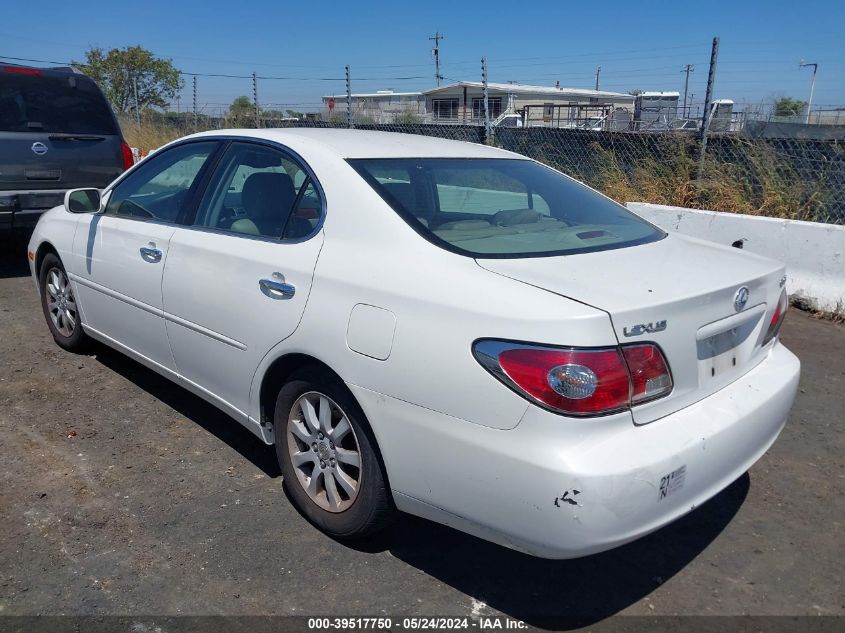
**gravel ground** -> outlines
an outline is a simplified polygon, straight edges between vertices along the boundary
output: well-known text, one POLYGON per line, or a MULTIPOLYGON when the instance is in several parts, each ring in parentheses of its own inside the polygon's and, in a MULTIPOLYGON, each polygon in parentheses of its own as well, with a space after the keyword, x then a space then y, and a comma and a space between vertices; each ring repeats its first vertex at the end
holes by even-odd
POLYGON ((801 389, 785 431, 770 451, 745 475, 717 497, 683 519, 646 538, 613 551, 574 561, 540 561, 419 519, 404 517, 386 537, 355 550, 321 535, 298 514, 285 495, 273 451, 221 412, 122 355, 98 345, 89 356, 66 353, 51 341, 25 263, 25 240, 0 238, 0 519, 0 615, 117 614, 156 617, 185 614, 402 615, 508 615, 534 625, 553 628, 597 623, 614 614, 845 615, 842 563, 845 510, 845 328, 791 310, 781 338, 803 361, 801 389))

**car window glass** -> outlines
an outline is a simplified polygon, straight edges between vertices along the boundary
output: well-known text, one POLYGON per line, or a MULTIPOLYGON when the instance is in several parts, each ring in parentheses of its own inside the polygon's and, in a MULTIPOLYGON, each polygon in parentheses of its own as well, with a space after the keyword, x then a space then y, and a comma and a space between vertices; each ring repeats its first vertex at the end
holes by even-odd
POLYGON ((487 169, 464 169, 460 170, 440 169, 431 169, 430 173, 437 190, 440 213, 484 215, 494 215, 499 212, 526 209, 533 209, 545 215, 549 215, 549 207, 540 195, 529 191, 526 183, 503 173, 487 169))
POLYGON ((115 121, 107 101, 92 80, 84 76, 71 73, 53 73, 34 70, 25 72, 14 71, 15 67, 0 69, 0 131, 109 135, 117 134, 115 121))
POLYGON ((287 239, 298 239, 311 234, 317 226, 322 214, 322 200, 319 191, 311 179, 307 178, 295 208, 286 225, 283 237, 287 239))
POLYGON ((190 197, 191 190, 203 165, 216 147, 216 142, 204 142, 181 145, 167 150, 150 158, 118 184, 112 191, 105 214, 141 219, 174 222, 178 219, 190 197))
MULTIPOLYGON (((307 174, 301 167, 282 152, 266 146, 247 143, 233 143, 223 156, 198 211, 194 225, 246 235, 281 238, 293 208, 308 179, 307 174)), ((298 223, 301 231, 305 225, 298 223)))
POLYGON ((621 206, 578 182, 533 161, 512 159, 395 158, 391 159, 350 159, 350 163, 371 186, 422 235, 437 245, 474 257, 511 257, 579 253, 638 245, 661 239, 664 235, 660 230, 627 211, 621 206))

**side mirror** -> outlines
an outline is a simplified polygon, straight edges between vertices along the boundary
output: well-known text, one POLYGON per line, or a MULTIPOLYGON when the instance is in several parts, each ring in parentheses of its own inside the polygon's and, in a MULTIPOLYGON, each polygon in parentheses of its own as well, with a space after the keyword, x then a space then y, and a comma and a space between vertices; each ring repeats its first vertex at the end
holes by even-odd
POLYGON ((92 188, 87 188, 83 189, 75 189, 67 191, 64 198, 64 206, 67 211, 75 214, 96 212, 100 210, 101 200, 100 190, 92 188))

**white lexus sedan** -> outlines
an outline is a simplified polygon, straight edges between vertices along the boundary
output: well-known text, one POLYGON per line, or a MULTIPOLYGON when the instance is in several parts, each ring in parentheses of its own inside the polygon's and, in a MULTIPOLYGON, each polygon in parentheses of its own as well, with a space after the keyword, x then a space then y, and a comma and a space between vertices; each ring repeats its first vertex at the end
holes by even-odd
POLYGON ((799 380, 799 360, 777 340, 787 305, 783 265, 739 250, 665 233, 599 193, 538 162, 492 147, 420 136, 352 130, 291 129, 218 131, 185 137, 156 151, 103 190, 69 191, 64 205, 43 215, 32 236, 28 256, 49 329, 59 346, 77 351, 91 338, 112 346, 216 405, 275 449, 291 498, 315 525, 336 538, 359 538, 376 532, 400 509, 544 558, 570 558, 612 548, 659 528, 705 502, 745 472, 772 444, 785 423, 799 380))

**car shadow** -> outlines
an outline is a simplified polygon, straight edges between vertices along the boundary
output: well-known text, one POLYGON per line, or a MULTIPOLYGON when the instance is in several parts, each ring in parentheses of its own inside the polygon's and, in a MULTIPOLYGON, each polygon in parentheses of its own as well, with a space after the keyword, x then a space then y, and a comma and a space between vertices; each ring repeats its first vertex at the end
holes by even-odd
POLYGON ((119 374, 233 448, 243 457, 251 462, 267 476, 273 478, 282 476, 273 447, 265 444, 234 419, 204 400, 136 361, 111 348, 99 343, 94 343, 92 351, 96 360, 109 369, 119 374))
POLYGON ((32 231, 14 230, 12 231, 0 231, 0 279, 23 277, 28 276, 30 272, 27 260, 27 247, 32 231))
MULTIPOLYGON (((540 559, 505 548, 426 520, 404 516, 384 538, 382 546, 395 557, 484 604, 507 615, 537 627, 558 630, 565 630, 590 626, 641 600, 696 558, 725 528, 741 507, 749 491, 750 479, 747 472, 730 486, 708 502, 677 521, 643 538, 613 550, 577 559, 557 561, 540 559)), ((368 551, 381 549, 378 543, 371 542, 363 547, 368 551)))
MULTIPOLYGON (((609 551, 578 559, 560 561, 544 560, 520 553, 421 518, 403 515, 381 535, 362 542, 344 544, 360 551, 372 553, 384 552, 491 608, 536 627, 565 630, 589 626, 617 613, 641 600, 695 559, 725 528, 740 509, 749 492, 750 480, 747 472, 718 495, 681 519, 637 541, 609 551)), ((236 421, 204 400, 117 351, 96 343, 94 351, 97 360, 230 446, 270 477, 281 477, 273 448, 264 444, 236 421)))

